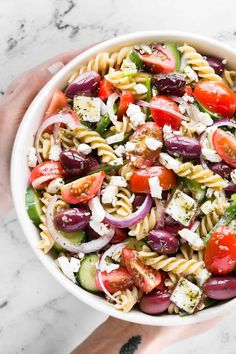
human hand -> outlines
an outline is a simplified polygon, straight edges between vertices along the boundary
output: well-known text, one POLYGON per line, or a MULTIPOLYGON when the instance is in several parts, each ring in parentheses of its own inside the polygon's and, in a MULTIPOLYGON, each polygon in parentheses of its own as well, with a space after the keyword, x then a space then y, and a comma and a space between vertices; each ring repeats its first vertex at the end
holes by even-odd
POLYGON ((52 77, 52 76, 77 55, 81 52, 81 50, 77 50, 62 54, 50 59, 43 63, 23 73, 12 82, 6 90, 5 94, 0 99, 0 170, 1 174, 0 185, 0 193, 1 197, 0 210, 0 216, 2 215, 10 209, 12 205, 10 187, 10 163, 13 144, 18 127, 28 107, 36 95, 40 90, 52 77))

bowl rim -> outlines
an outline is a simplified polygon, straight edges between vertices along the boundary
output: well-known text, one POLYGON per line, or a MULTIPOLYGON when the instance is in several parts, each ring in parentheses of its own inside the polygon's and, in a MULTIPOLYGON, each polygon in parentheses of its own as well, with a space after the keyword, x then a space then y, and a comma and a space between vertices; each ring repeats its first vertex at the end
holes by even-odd
MULTIPOLYGON (((68 279, 64 275, 58 268, 50 256, 45 254, 35 246, 35 242, 31 236, 32 230, 32 223, 27 215, 25 206, 21 196, 22 188, 19 183, 16 189, 15 182, 20 173, 19 164, 22 156, 21 151, 22 144, 27 144, 24 140, 24 133, 32 121, 34 110, 37 115, 37 109, 40 103, 46 101, 51 90, 58 86, 60 81, 71 73, 78 66, 85 62, 98 53, 105 50, 112 51, 126 45, 144 41, 161 40, 169 40, 179 42, 185 42, 195 43, 204 46, 212 46, 223 52, 236 58, 236 50, 227 45, 209 37, 187 32, 171 31, 160 31, 149 31, 135 32, 109 39, 94 46, 86 50, 77 56, 52 77, 36 96, 28 108, 18 129, 16 136, 12 153, 11 164, 11 190, 18 221, 28 242, 36 255, 44 266, 61 285, 68 291, 77 298, 88 305, 108 315, 127 321, 141 324, 157 326, 161 325, 164 326, 181 325, 197 323, 219 316, 236 308, 236 299, 233 299, 223 304, 199 312, 191 316, 181 317, 174 315, 151 316, 136 310, 128 313, 124 313, 117 310, 104 299, 97 296, 86 291, 68 279)), ((31 127, 31 135, 33 130, 31 127)), ((25 194, 25 187, 23 192, 25 194)))

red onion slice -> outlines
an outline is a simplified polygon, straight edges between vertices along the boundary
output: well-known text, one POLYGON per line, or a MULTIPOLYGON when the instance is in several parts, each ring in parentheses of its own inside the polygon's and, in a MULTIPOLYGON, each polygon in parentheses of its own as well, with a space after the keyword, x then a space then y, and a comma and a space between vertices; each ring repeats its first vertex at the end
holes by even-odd
POLYGON ((121 250, 127 245, 127 242, 123 242, 112 246, 106 251, 103 254, 100 259, 97 269, 98 273, 97 272, 98 280, 99 284, 104 293, 112 300, 117 303, 120 303, 106 288, 103 282, 102 275, 102 270, 101 270, 105 264, 105 258, 111 256, 113 252, 121 250))
POLYGON ((54 179, 60 177, 57 175, 50 175, 46 176, 42 176, 35 179, 32 183, 33 188, 38 189, 39 189, 42 184, 46 182, 54 179))
POLYGON ((115 227, 122 228, 124 228, 132 226, 145 218, 145 217, 149 212, 152 206, 153 199, 152 198, 148 193, 142 205, 138 208, 136 212, 125 218, 120 218, 113 216, 106 212, 104 221, 105 221, 109 224, 115 227))
MULTIPOLYGON (((226 119, 222 119, 214 122, 211 126, 207 127, 208 128, 215 126, 217 128, 223 126, 227 126, 231 128, 236 128, 236 123, 235 123, 231 121, 227 118, 226 119)), ((207 129, 202 133, 199 138, 200 145, 202 146, 202 144, 205 138, 207 133, 207 129)), ((207 164, 201 154, 200 161, 204 169, 209 169, 207 164)))
POLYGON ((175 111, 175 110, 168 108, 164 107, 166 108, 160 106, 156 103, 151 103, 151 104, 147 102, 142 100, 138 100, 136 103, 137 105, 150 108, 157 109, 160 111, 172 114, 179 117, 181 120, 185 120, 188 118, 186 117, 180 113, 175 111))
POLYGON ((67 125, 72 129, 74 129, 79 126, 79 121, 77 122, 73 117, 71 113, 67 112, 63 112, 52 116, 43 121, 41 125, 39 127, 36 134, 35 139, 35 145, 37 157, 39 163, 43 161, 42 160, 39 151, 39 141, 42 134, 50 125, 63 123, 67 125))
POLYGON ((71 243, 69 240, 62 236, 60 232, 55 228, 53 220, 54 218, 54 211, 55 205, 58 199, 58 195, 54 195, 48 205, 48 207, 46 213, 46 225, 50 234, 55 242, 56 242, 63 248, 70 252, 75 253, 90 253, 95 252, 99 250, 108 244, 113 237, 115 232, 114 228, 110 228, 110 232, 106 235, 97 239, 84 243, 76 245, 71 243))

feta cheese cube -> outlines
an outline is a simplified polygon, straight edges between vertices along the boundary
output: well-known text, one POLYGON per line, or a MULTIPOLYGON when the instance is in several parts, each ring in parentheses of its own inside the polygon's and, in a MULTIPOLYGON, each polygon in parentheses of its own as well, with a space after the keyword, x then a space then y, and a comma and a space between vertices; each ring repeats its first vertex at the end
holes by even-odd
POLYGON ((86 155, 90 154, 92 151, 92 147, 91 149, 90 145, 83 143, 82 143, 78 146, 77 150, 78 152, 83 154, 86 155))
POLYGON ((61 178, 57 178, 53 180, 48 184, 47 189, 46 189, 48 193, 52 194, 56 194, 64 184, 64 180, 61 178))
POLYGON ((202 292, 199 287, 182 277, 181 277, 178 282, 176 287, 173 292, 170 298, 171 301, 175 304, 181 309, 189 314, 193 313, 201 298, 202 292))
POLYGON ((186 228, 184 228, 178 232, 181 237, 188 242, 193 249, 197 251, 202 249, 204 248, 204 244, 202 240, 198 234, 186 228))
POLYGON ((62 150, 60 146, 61 145, 56 144, 52 146, 49 153, 49 159, 55 161, 59 161, 60 154, 62 150))
POLYGON ((78 258, 72 257, 71 257, 70 261, 71 269, 74 273, 78 272, 78 271, 80 267, 80 260, 78 258))
POLYGON ((102 203, 105 204, 111 204, 114 199, 118 193, 118 187, 116 186, 112 186, 110 185, 106 187, 102 192, 102 203))
POLYGON ((137 94, 145 94, 147 91, 147 87, 144 85, 140 83, 138 85, 137 83, 134 87, 134 91, 135 90, 137 94))
POLYGON ((88 203, 88 205, 92 213, 92 219, 97 222, 102 222, 105 217, 105 212, 102 206, 98 197, 93 197, 88 203))
POLYGON ((161 142, 158 140, 151 137, 146 137, 145 139, 145 143, 148 148, 149 149, 153 151, 157 150, 158 148, 162 147, 162 142, 161 142))
POLYGON ((157 176, 153 176, 155 177, 150 177, 148 180, 148 181, 150 188, 151 195, 154 199, 155 198, 161 199, 162 197, 162 187, 160 186, 160 182, 157 176))
POLYGON ((200 208, 202 212, 206 215, 210 213, 212 210, 213 212, 213 206, 211 202, 212 201, 207 200, 209 201, 206 201, 206 202, 202 204, 200 208))
POLYGON ((114 150, 116 155, 120 157, 125 153, 125 147, 122 145, 119 146, 114 150))
POLYGON ((197 208, 197 204, 195 200, 183 192, 179 190, 176 190, 171 199, 167 207, 165 212, 169 215, 175 220, 182 224, 182 225, 187 226, 189 225, 191 220, 195 213, 197 208))
POLYGON ((87 121, 92 123, 94 122, 98 122, 100 119, 101 106, 101 102, 100 98, 89 97, 83 96, 76 96, 74 99, 73 103, 73 107, 77 114, 79 115, 82 120, 87 121))
POLYGON ((145 114, 142 112, 131 116, 130 118, 130 122, 133 129, 135 129, 140 126, 144 124, 145 122, 145 114))
POLYGON ((123 165, 123 159, 124 158, 120 157, 116 159, 114 159, 114 160, 110 162, 110 165, 116 166, 123 165))
POLYGON ((105 236, 105 235, 109 234, 110 230, 109 230, 107 225, 103 223, 95 221, 96 220, 91 219, 89 223, 90 227, 97 233, 101 236, 105 236))
POLYGON ((125 178, 124 178, 121 176, 111 176, 111 179, 109 184, 113 186, 121 187, 125 187, 127 186, 127 182, 126 182, 125 178))
POLYGON ((181 162, 179 160, 172 157, 168 154, 166 153, 160 153, 159 158, 160 163, 168 169, 177 170, 181 164, 181 162))
POLYGON ((59 265, 59 266, 66 277, 73 281, 75 283, 76 281, 73 270, 74 268, 73 264, 71 267, 71 265, 68 258, 64 256, 60 256, 62 257, 57 258, 57 262, 59 265))
POLYGON ((111 136, 106 139, 107 143, 110 144, 114 144, 123 140, 124 140, 124 132, 122 132, 111 136))
POLYGON ((37 164, 37 160, 36 149, 34 147, 30 147, 28 151, 27 157, 28 167, 34 168, 34 166, 35 168, 37 164))
POLYGON ((133 142, 127 142, 125 146, 126 152, 131 152, 135 151, 136 147, 136 144, 133 142))
POLYGON ((133 115, 141 113, 141 111, 140 106, 136 105, 132 103, 130 103, 126 112, 127 116, 130 117, 133 115))

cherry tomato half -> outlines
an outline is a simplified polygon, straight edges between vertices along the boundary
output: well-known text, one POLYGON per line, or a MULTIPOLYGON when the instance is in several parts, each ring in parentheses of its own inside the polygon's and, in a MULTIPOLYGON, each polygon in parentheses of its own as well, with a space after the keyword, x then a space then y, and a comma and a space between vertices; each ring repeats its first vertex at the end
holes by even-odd
POLYGON ((118 108, 117 115, 119 119, 122 119, 123 116, 126 112, 130 103, 133 103, 135 101, 135 97, 133 93, 131 92, 125 91, 121 94, 120 98, 120 102, 118 108))
POLYGON ((227 274, 234 270, 236 263, 236 235, 229 227, 225 226, 220 226, 213 232, 211 237, 206 247, 205 252, 205 263, 208 270, 214 274, 218 274, 220 275, 227 274))
POLYGON ((152 122, 148 122, 141 126, 130 136, 129 141, 134 142, 135 144, 135 151, 126 154, 126 158, 130 161, 134 167, 141 168, 145 168, 154 164, 160 152, 160 147, 155 150, 151 150, 147 147, 146 142, 146 138, 153 138, 158 141, 162 142, 162 131, 156 123, 152 122))
MULTIPOLYGON (((133 287, 133 282, 132 277, 129 272, 125 268, 121 266, 121 267, 108 273, 104 271, 103 273, 102 271, 102 277, 103 283, 106 289, 112 294, 120 290, 124 290, 129 289, 133 287)), ((98 272, 96 272, 96 286, 99 290, 103 291, 99 283, 98 276, 98 272)))
POLYGON ((176 62, 174 55, 168 50, 160 45, 157 45, 152 54, 145 53, 145 54, 140 55, 141 60, 149 67, 152 72, 157 73, 169 73, 174 71, 175 70, 176 62))
MULTIPOLYGON (((62 110, 67 108, 69 107, 68 104, 67 98, 63 92, 58 89, 56 89, 53 95, 47 110, 43 119, 44 120, 48 118, 50 116, 56 114, 62 110)), ((52 133, 53 129, 53 126, 51 126, 46 129, 46 132, 51 133, 52 133)))
POLYGON ((220 117, 227 118, 231 118, 234 114, 236 110, 236 97, 232 90, 222 82, 218 82, 203 80, 201 80, 196 86, 194 90, 194 96, 197 101, 204 107, 208 110, 219 115, 220 117))
POLYGON ((141 263, 137 256, 137 252, 131 249, 127 248, 123 248, 122 252, 122 256, 124 260, 125 266, 132 278, 134 284, 140 289, 144 292, 147 293, 151 292, 154 288, 156 288, 160 285, 162 280, 160 272, 155 270, 151 266, 147 266, 141 263))
POLYGON ((178 106, 171 98, 164 96, 155 96, 150 100, 150 104, 158 105, 157 106, 157 108, 150 107, 151 114, 155 122, 161 127, 165 125, 169 125, 175 130, 179 130, 181 123, 182 120, 180 116, 179 117, 180 112, 178 106), (165 110, 162 110, 158 109, 158 106, 163 109, 165 110), (174 113, 176 112, 177 114, 174 113))
POLYGON ((54 161, 45 161, 41 163, 40 163, 31 171, 30 180, 31 184, 33 184, 34 188, 38 189, 42 189, 45 188, 52 179, 66 176, 66 172, 64 171, 62 166, 60 162, 54 161), (40 180, 41 177, 49 177, 46 182, 41 181, 40 183, 40 180))
POLYGON ((173 171, 168 169, 163 166, 153 166, 148 168, 134 172, 132 176, 131 175, 130 183, 131 191, 135 193, 150 193, 149 180, 150 176, 151 177, 157 176, 159 180, 160 184, 160 185, 163 189, 164 190, 168 190, 174 187, 176 183, 176 180, 175 175, 173 171))
POLYGON ((212 137, 212 141, 215 148, 217 152, 223 160, 231 166, 235 168, 236 168, 236 137, 232 134, 223 130, 218 128, 214 133, 212 137))
POLYGON ((103 171, 84 177, 80 178, 72 182, 65 185, 61 188, 61 194, 64 201, 71 204, 83 203, 93 198, 99 190, 101 187, 105 174, 103 171))
POLYGON ((107 80, 105 78, 101 81, 100 85, 100 89, 99 87, 98 94, 99 98, 103 101, 106 101, 109 96, 113 93, 114 89, 113 85, 107 80))

